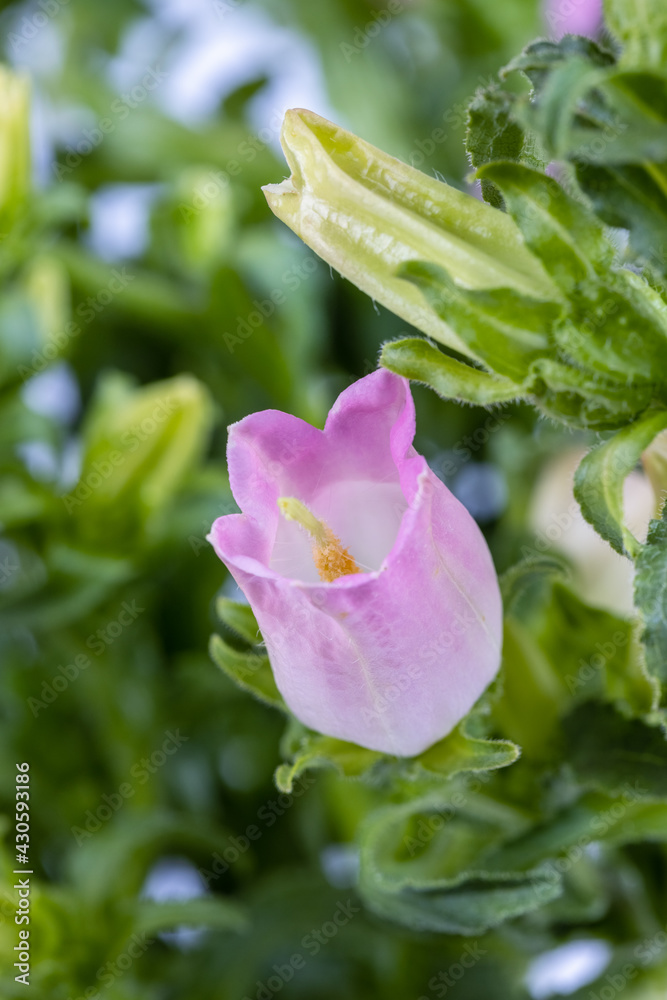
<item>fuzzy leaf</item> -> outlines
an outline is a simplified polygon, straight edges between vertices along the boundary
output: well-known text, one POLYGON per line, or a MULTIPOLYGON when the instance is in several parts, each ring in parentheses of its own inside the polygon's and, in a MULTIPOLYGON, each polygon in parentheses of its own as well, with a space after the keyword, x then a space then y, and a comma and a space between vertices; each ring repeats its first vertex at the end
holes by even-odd
POLYGON ((639 552, 640 544, 625 524, 623 508, 623 483, 638 462, 642 452, 651 442, 659 432, 667 428, 667 410, 658 410, 651 413, 615 434, 610 440, 595 448, 582 460, 575 475, 575 496, 581 507, 583 515, 601 536, 618 552, 634 558, 639 552))
POLYGON ((387 343, 383 346, 380 361, 383 366, 400 375, 426 384, 444 398, 477 405, 489 405, 495 403, 514 400, 521 397, 521 389, 508 379, 502 379, 465 364, 445 354, 427 341, 419 338, 408 338, 387 343))

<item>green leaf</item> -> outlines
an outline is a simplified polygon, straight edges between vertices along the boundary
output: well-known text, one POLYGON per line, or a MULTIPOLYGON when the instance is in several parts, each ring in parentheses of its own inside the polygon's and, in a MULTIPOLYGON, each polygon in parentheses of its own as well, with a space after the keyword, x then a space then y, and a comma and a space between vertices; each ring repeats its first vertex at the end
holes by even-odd
POLYGON ((183 901, 170 901, 164 902, 142 901, 136 907, 133 923, 134 930, 151 935, 183 926, 211 928, 220 931, 228 930, 243 931, 248 923, 239 906, 219 897, 211 898, 202 897, 183 901))
POLYGON ((415 338, 387 342, 383 347, 380 357, 380 364, 392 371, 407 378, 426 384, 444 398, 477 405, 487 405, 521 398, 521 389, 508 379, 499 378, 465 364, 445 354, 426 340, 415 338))
POLYGON ((623 508, 623 483, 639 460, 642 452, 651 442, 659 432, 667 428, 667 410, 654 411, 617 433, 605 443, 595 448, 582 460, 575 475, 575 496, 580 505, 585 518, 605 540, 609 542, 616 551, 634 558, 639 553, 640 544, 625 523, 623 508))
POLYGON ((413 262, 401 267, 400 274, 420 288, 433 310, 453 328, 470 353, 498 374, 519 383, 528 372, 532 361, 550 349, 549 332, 562 311, 557 303, 532 299, 506 288, 483 290, 471 290, 458 285, 446 271, 429 262, 413 262))
POLYGON ((636 799, 656 798, 667 799, 667 740, 662 729, 646 725, 641 720, 625 718, 611 705, 590 701, 575 707, 563 721, 563 735, 568 751, 568 760, 580 781, 617 797, 624 788, 633 787, 636 799))
POLYGON ((494 163, 481 167, 477 176, 493 181, 501 190, 509 211, 521 230, 527 245, 540 260, 557 285, 566 293, 571 292, 576 285, 585 279, 594 279, 598 272, 605 273, 613 259, 613 249, 605 237, 602 226, 595 216, 579 202, 570 197, 554 179, 522 165, 513 163, 494 163))
POLYGON ((650 675, 660 683, 662 692, 661 703, 667 701, 667 525, 664 508, 662 519, 651 521, 646 543, 638 554, 636 561, 635 590, 635 603, 644 623, 642 638, 645 654, 646 667, 650 675))
POLYGON ((275 682, 268 657, 254 652, 243 653, 238 651, 228 644, 218 634, 212 634, 208 648, 212 659, 235 684, 261 701, 273 707, 286 711, 286 707, 275 682))
POLYGON ((304 772, 311 769, 332 768, 347 777, 359 777, 370 769, 385 756, 381 753, 330 737, 310 733, 303 740, 293 762, 280 765, 275 774, 275 781, 278 789, 286 793, 290 793, 294 783, 304 772))
POLYGON ((560 878, 544 880, 533 872, 489 871, 486 862, 495 842, 521 830, 526 822, 515 810, 478 794, 472 790, 480 781, 474 778, 471 786, 452 791, 448 796, 434 794, 403 804, 379 809, 371 815, 362 832, 360 890, 368 906, 379 915, 415 929, 454 934, 478 934, 505 921, 535 909, 561 893, 560 878))
POLYGON ((642 67, 649 66, 663 70, 667 69, 667 8, 662 0, 604 0, 605 22, 609 29, 623 45, 621 60, 622 65, 642 67))
POLYGON ((285 116, 281 139, 292 174, 287 181, 263 188, 272 211, 326 261, 373 298, 428 335, 470 358, 471 352, 446 322, 425 306, 420 293, 396 274, 398 265, 411 260, 425 260, 449 271, 454 279, 474 288, 508 287, 522 294, 550 297, 555 292, 542 267, 525 247, 513 221, 504 213, 393 158, 345 130, 308 111, 291 110, 285 116))

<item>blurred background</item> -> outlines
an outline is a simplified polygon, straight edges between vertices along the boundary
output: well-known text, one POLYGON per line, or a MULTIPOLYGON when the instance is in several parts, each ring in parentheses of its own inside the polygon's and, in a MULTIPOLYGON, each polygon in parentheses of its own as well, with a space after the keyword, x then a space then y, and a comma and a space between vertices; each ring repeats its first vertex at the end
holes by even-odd
MULTIPOLYGON (((234 687, 207 657, 216 594, 239 595, 204 539, 214 517, 236 510, 225 475, 226 426, 250 412, 273 406, 320 425, 338 392, 374 367, 381 342, 409 331, 327 267, 270 214, 259 187, 288 174, 278 143, 282 113, 291 106, 311 108, 447 183, 465 187, 465 103, 527 41, 546 30, 536 0, 395 0, 382 8, 366 0, 126 0, 101 5, 72 0, 0 5, 5 69, 0 72, 0 689, 0 787, 5 837, 0 898, 0 997, 24 996, 14 977, 13 810, 15 763, 31 763, 32 995, 49 1000, 237 1000, 419 997, 545 997, 593 978, 607 959, 603 946, 559 957, 546 971, 506 930, 475 943, 489 957, 471 967, 455 991, 442 977, 473 945, 462 938, 404 931, 363 912, 355 891, 355 831, 375 801, 373 791, 328 774, 306 779, 293 797, 278 795, 271 777, 280 757, 281 718, 234 687)), ((448 404, 417 386, 418 446, 488 535, 499 570, 556 541, 549 529, 572 504, 565 472, 549 465, 563 447, 563 434, 517 406, 489 431, 485 411, 448 404)), ((625 609, 624 581, 607 589, 606 605, 625 609)))

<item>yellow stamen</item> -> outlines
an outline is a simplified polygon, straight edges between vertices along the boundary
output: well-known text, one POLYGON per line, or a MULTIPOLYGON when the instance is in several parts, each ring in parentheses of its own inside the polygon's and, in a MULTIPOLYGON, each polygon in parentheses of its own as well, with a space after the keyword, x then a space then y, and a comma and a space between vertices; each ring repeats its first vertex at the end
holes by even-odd
POLYGON ((295 521, 308 531, 312 539, 313 559, 321 581, 330 582, 342 576, 362 572, 354 559, 326 523, 317 519, 304 503, 293 497, 280 497, 277 504, 286 520, 295 521))

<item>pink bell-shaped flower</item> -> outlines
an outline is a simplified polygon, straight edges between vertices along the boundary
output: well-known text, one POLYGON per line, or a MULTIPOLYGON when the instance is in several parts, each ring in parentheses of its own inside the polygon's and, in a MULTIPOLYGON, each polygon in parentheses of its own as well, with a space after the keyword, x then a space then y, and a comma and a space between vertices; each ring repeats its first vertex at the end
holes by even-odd
POLYGON ((476 701, 499 669, 502 631, 502 608, 496 573, 485 541, 473 518, 414 450, 415 412, 408 381, 385 370, 378 370, 348 387, 334 403, 322 432, 294 416, 272 410, 252 414, 229 428, 228 461, 231 489, 243 513, 217 518, 208 539, 245 594, 261 628, 278 688, 295 717, 316 731, 401 757, 416 755, 449 733, 476 701))

